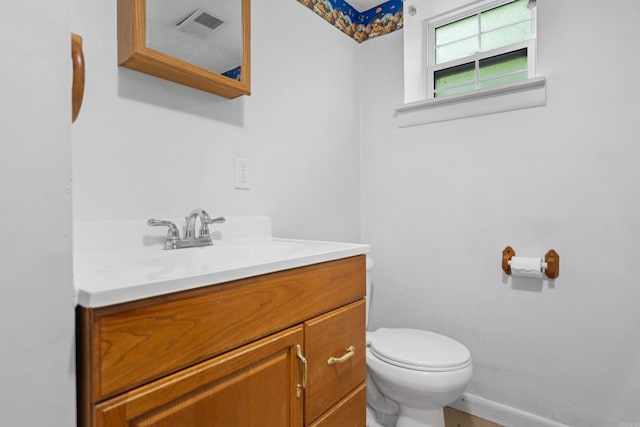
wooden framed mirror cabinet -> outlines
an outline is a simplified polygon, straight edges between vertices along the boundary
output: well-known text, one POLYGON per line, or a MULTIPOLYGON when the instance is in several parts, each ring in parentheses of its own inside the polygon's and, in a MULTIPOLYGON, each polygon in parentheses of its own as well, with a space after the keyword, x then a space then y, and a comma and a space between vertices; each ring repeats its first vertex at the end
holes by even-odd
POLYGON ((118 35, 118 64, 122 66, 201 90, 229 98, 250 94, 250 0, 117 0, 118 35))

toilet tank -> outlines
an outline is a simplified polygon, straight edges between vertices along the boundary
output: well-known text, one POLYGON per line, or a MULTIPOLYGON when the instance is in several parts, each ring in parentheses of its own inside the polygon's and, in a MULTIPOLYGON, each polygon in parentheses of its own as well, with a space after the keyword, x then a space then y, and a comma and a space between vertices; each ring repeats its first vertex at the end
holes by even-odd
POLYGON ((368 330, 368 323, 370 307, 370 303, 372 294, 372 271, 374 267, 374 262, 368 255, 366 258, 366 318, 366 325, 368 330))

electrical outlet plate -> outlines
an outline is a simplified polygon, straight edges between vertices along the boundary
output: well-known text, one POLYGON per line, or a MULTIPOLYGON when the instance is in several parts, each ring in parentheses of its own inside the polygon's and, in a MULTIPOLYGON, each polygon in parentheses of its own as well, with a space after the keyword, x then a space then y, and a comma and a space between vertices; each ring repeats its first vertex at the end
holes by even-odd
POLYGON ((235 189, 243 189, 247 190, 250 189, 249 182, 249 174, 248 176, 249 163, 247 159, 241 158, 235 158, 235 189))

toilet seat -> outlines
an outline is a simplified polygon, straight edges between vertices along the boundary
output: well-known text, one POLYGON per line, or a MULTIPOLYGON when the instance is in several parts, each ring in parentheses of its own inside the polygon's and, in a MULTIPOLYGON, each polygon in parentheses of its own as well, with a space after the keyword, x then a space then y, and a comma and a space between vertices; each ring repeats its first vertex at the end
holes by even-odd
POLYGON ((471 359, 469 350, 462 344, 448 337, 429 331, 414 329, 395 329, 381 328, 372 333, 368 333, 367 339, 372 355, 385 362, 403 368, 419 371, 442 372, 460 370, 470 365, 471 359))

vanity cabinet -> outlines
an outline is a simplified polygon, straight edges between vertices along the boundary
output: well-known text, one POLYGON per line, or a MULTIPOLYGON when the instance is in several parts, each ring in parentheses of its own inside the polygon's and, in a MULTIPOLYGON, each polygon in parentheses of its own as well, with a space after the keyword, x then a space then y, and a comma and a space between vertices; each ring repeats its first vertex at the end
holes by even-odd
POLYGON ((81 427, 122 427, 126 426, 187 427, 312 427, 365 426, 366 385, 365 342, 365 258, 361 255, 211 286, 100 308, 77 307, 78 351, 78 422, 81 427))

